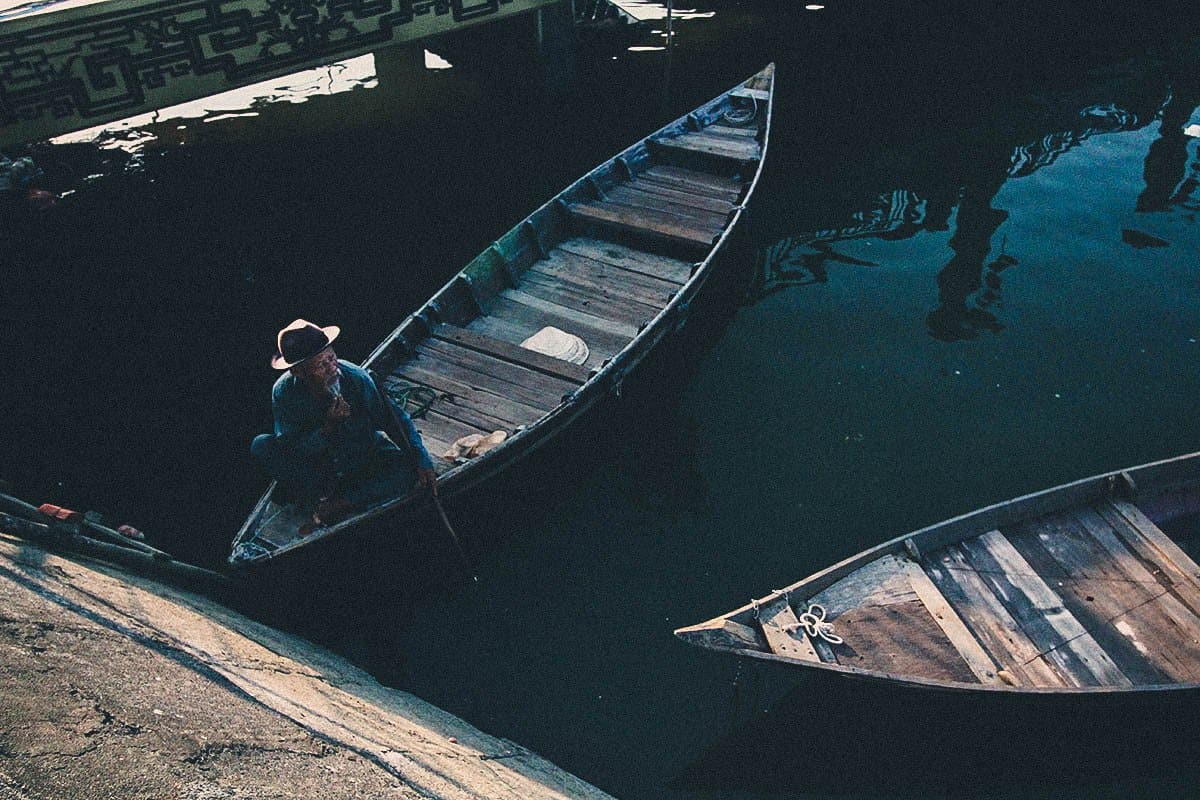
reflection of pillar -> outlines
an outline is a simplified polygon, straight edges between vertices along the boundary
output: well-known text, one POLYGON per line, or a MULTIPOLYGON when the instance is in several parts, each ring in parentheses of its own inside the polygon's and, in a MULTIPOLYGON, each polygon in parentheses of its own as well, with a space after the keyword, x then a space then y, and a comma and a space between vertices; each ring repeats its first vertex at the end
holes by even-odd
POLYGON ((1138 198, 1135 207, 1137 212, 1166 211, 1172 200, 1172 192, 1184 177, 1187 167, 1189 137, 1183 133, 1183 129, 1200 100, 1200 84, 1189 71, 1180 70, 1172 84, 1172 98, 1163 109, 1159 137, 1150 146, 1144 162, 1144 174, 1145 188, 1138 198))
MULTIPOLYGON (((990 203, 1004 181, 1002 176, 998 182, 993 176, 983 176, 980 180, 965 187, 958 208, 954 234, 949 243, 955 255, 938 275, 939 307, 927 316, 926 322, 933 336, 944 341, 954 341, 976 337, 981 329, 999 331, 1003 326, 995 316, 981 308, 967 308, 967 298, 981 288, 984 262, 991 248, 992 236, 1008 216, 1007 212, 992 208, 990 203)), ((997 174, 1004 176, 1003 165, 997 165, 997 174)))
POLYGON ((537 12, 536 33, 539 66, 543 85, 552 89, 564 89, 574 82, 576 67, 576 35, 574 17, 574 0, 562 0, 557 3, 539 8, 537 12))

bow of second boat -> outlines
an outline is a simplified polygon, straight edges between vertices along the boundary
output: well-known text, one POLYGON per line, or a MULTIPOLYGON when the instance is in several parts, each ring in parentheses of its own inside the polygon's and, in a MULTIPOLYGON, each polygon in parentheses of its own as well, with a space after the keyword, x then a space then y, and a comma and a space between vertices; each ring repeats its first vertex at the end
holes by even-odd
POLYGON ((859 677, 924 687, 1040 693, 1119 692, 1200 688, 1200 567, 1186 549, 1192 542, 1179 533, 1190 529, 1200 507, 1200 453, 1094 477, 976 511, 893 540, 711 621, 675 631, 682 639, 704 647, 859 677))

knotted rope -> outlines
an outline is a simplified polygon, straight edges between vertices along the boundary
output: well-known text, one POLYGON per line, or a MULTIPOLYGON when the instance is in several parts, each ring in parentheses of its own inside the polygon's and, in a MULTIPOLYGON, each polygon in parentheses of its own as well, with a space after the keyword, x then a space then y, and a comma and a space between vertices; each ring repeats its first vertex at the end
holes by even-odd
POLYGON ((845 641, 833 632, 834 628, 833 624, 825 621, 827 611, 819 604, 811 604, 805 612, 799 615, 797 625, 789 626, 792 631, 802 627, 806 634, 813 639, 819 638, 831 644, 841 644, 845 641))

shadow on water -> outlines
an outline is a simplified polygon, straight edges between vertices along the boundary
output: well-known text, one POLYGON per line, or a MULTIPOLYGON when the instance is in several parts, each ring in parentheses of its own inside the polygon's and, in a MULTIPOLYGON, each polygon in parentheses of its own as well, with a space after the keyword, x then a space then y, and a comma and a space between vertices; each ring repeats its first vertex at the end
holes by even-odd
POLYGON ((1103 697, 997 697, 890 688, 820 676, 809 676, 775 705, 721 737, 672 781, 672 788, 683 795, 700 798, 734 796, 739 792, 761 792, 763 796, 858 796, 987 798, 1103 797, 1192 798, 1200 775, 1200 743, 1190 733, 1200 712, 1200 697, 1175 693, 1103 697))

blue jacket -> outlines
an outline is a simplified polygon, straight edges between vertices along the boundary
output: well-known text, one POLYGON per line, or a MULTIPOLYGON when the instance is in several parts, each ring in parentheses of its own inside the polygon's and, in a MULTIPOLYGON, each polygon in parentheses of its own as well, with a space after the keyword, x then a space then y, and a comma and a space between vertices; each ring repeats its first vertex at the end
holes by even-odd
POLYGON ((329 400, 316 396, 289 371, 276 381, 272 391, 272 408, 275 424, 275 433, 281 444, 297 456, 329 470, 338 477, 352 475, 367 466, 373 451, 390 449, 406 452, 413 466, 432 468, 432 461, 409 415, 381 393, 369 374, 362 368, 339 359, 341 391, 352 411, 349 418, 339 421, 328 437, 321 430, 329 400), (397 431, 386 403, 390 403, 401 429, 397 431), (383 431, 391 431, 402 440, 396 443, 383 431))

